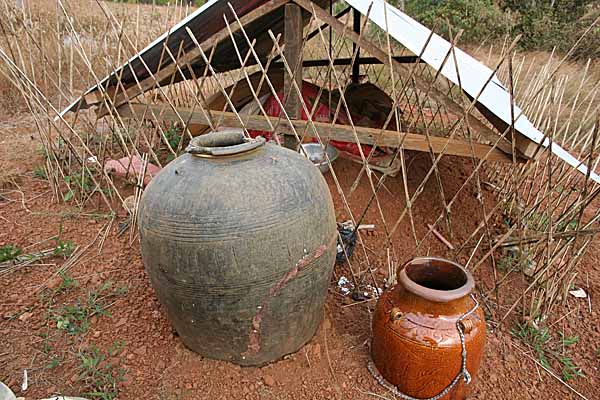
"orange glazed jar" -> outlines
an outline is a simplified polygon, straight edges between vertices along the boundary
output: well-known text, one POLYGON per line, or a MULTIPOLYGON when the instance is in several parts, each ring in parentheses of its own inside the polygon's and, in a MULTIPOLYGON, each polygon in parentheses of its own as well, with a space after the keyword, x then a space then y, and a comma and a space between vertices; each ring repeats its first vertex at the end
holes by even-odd
POLYGON ((398 284, 383 293, 377 305, 373 320, 373 337, 371 347, 372 362, 368 368, 378 381, 400 397, 406 399, 466 399, 467 387, 479 368, 485 341, 486 327, 483 313, 471 292, 475 286, 472 275, 456 263, 443 259, 428 257, 412 259, 398 273, 398 284))

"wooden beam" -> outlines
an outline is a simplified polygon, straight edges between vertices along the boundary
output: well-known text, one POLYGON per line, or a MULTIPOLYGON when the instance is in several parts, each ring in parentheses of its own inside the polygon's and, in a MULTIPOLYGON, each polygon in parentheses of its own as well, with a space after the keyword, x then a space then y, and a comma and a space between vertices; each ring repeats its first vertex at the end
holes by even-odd
MULTIPOLYGON (((293 0, 299 5, 310 13, 314 13, 315 17, 331 26, 339 35, 343 34, 354 43, 378 59, 384 64, 393 68, 401 75, 406 75, 406 67, 392 59, 391 62, 387 54, 372 42, 366 39, 364 35, 362 37, 351 30, 347 29, 343 23, 332 16, 313 2, 309 0, 293 0)), ((416 86, 420 91, 428 92, 431 97, 438 102, 446 106, 448 110, 455 114, 460 116, 464 114, 464 109, 450 98, 435 87, 429 88, 428 84, 422 81, 416 76, 414 80, 416 86)), ((469 123, 483 138, 495 144, 499 135, 478 119, 472 110, 469 115, 469 123)), ((512 143, 502 138, 497 145, 498 148, 507 154, 512 154, 512 143)))
MULTIPOLYGON (((284 72, 284 89, 285 111, 290 119, 301 119, 302 105, 300 95, 295 87, 302 88, 303 67, 302 62, 303 56, 302 52, 303 48, 303 31, 302 10, 297 4, 289 3, 285 5, 284 39, 285 45, 284 52, 284 56, 291 73, 284 72)), ((284 146, 291 149, 296 149, 299 144, 295 136, 284 135, 284 146)))
MULTIPOLYGON (((329 59, 315 59, 311 60, 303 60, 303 67, 322 67, 331 65, 329 59)), ((393 58, 397 63, 410 64, 419 62, 423 64, 423 60, 418 60, 418 56, 394 56, 393 58)), ((382 65, 381 61, 374 57, 362 57, 359 59, 355 60, 355 64, 358 63, 361 65, 382 65)), ((333 65, 338 66, 347 66, 352 65, 352 58, 337 58, 333 60, 333 65)), ((283 62, 272 62, 269 69, 279 69, 283 68, 283 62)), ((251 64, 250 62, 246 65, 255 65, 255 63, 251 64)))
MULTIPOLYGON (((308 137, 315 137, 314 128, 319 133, 319 137, 323 140, 335 140, 356 143, 352 126, 300 120, 294 120, 290 122, 283 118, 273 117, 267 117, 260 115, 243 115, 243 124, 236 114, 231 112, 212 111, 214 118, 222 118, 222 126, 243 128, 253 130, 272 131, 271 126, 275 127, 278 132, 289 133, 293 132, 291 125, 299 132, 305 132, 308 137)), ((126 118, 155 120, 185 123, 201 125, 208 125, 208 121, 204 113, 187 108, 178 108, 176 113, 169 105, 151 105, 131 103, 120 106, 117 110, 121 117, 126 118), (178 113, 184 121, 179 118, 178 113)), ((361 144, 365 144, 396 148, 402 143, 403 149, 425 152, 429 152, 429 144, 426 136, 420 134, 400 132, 363 127, 355 127, 356 133, 361 144)), ((485 159, 489 161, 512 162, 512 157, 498 149, 486 144, 476 143, 470 144, 466 141, 441 137, 430 137, 431 145, 434 153, 443 153, 449 155, 485 159)))

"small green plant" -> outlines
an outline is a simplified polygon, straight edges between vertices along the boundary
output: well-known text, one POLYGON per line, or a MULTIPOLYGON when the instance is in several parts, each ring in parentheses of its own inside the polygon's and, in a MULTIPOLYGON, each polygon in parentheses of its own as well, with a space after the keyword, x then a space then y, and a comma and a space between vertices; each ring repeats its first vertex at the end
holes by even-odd
POLYGON ((78 355, 80 363, 78 367, 79 375, 79 379, 86 387, 88 392, 84 393, 89 397, 104 400, 111 400, 117 397, 118 393, 117 384, 123 380, 125 371, 108 362, 108 358, 115 354, 114 345, 108 352, 104 352, 93 345, 81 351, 78 355))
POLYGON ((68 257, 73 253, 75 246, 75 245, 72 241, 68 240, 68 241, 57 240, 55 248, 53 253, 55 256, 68 257))
POLYGON ((60 364, 62 360, 58 357, 52 356, 46 365, 43 367, 46 369, 51 369, 55 368, 60 365, 60 364))
POLYGON ((54 317, 57 329, 66 331, 68 334, 73 335, 83 334, 87 332, 91 323, 90 319, 94 316, 111 316, 107 309, 107 300, 111 297, 120 294, 119 290, 109 291, 112 285, 112 282, 106 282, 96 291, 89 292, 85 300, 77 299, 73 304, 64 306, 56 313, 54 317))
POLYGON ((174 126, 169 127, 165 132, 165 136, 171 148, 175 150, 178 148, 182 137, 180 132, 179 129, 174 126))
POLYGON ((577 220, 573 219, 574 220, 567 220, 563 221, 557 225, 556 230, 556 231, 561 232, 563 232, 569 230, 575 230, 577 227, 577 220))
MULTIPOLYGON (((181 143, 182 137, 181 130, 174 126, 170 126, 164 133, 165 138, 170 148, 177 153, 180 149, 179 147, 181 143)), ((168 155, 167 160, 170 161, 175 157, 172 153, 168 155)))
POLYGON ((542 214, 534 212, 526 219, 526 224, 532 229, 544 232, 549 228, 550 222, 546 214, 542 214))
POLYGON ((49 179, 48 178, 47 172, 45 167, 43 166, 37 166, 34 168, 33 175, 34 177, 39 178, 45 180, 49 179))
POLYGON ((42 344, 42 352, 47 355, 49 355, 52 350, 52 346, 51 344, 52 340, 48 334, 46 333, 40 333, 39 336, 43 339, 42 344))
POLYGON ((533 349, 536 353, 539 361, 541 365, 550 370, 552 369, 551 361, 555 361, 562 375, 563 380, 567 381, 579 377, 585 376, 580 368, 576 366, 573 360, 567 353, 567 349, 579 342, 579 336, 566 336, 561 331, 559 341, 555 340, 547 327, 538 327, 530 323, 518 323, 511 331, 511 333, 533 349))
POLYGON ((13 260, 17 258, 22 252, 23 251, 19 248, 13 245, 8 244, 10 245, 5 245, 1 247, 0 248, 0 262, 4 262, 13 260))
POLYGON ((72 175, 68 175, 63 178, 69 189, 63 194, 63 198, 65 202, 69 202, 74 198, 76 194, 83 195, 91 195, 95 191, 97 187, 94 183, 92 177, 93 167, 88 167, 86 166, 83 172, 79 172, 72 175))
POLYGON ((78 281, 76 280, 72 277, 66 272, 61 271, 59 274, 61 281, 59 285, 55 290, 55 293, 60 293, 68 290, 74 287, 78 286, 78 281))
POLYGON ((498 270, 503 271, 501 272, 506 272, 512 269, 512 268, 516 262, 516 257, 511 254, 508 254, 501 258, 500 258, 496 264, 498 270))

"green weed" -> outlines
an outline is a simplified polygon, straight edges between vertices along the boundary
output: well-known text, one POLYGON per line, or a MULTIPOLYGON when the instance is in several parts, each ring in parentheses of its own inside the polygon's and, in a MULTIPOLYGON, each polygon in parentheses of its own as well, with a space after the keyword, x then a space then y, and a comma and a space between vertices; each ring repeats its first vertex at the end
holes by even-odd
POLYGON ((85 334, 89 329, 92 316, 111 316, 107 310, 108 304, 107 300, 117 295, 121 294, 120 289, 112 290, 108 290, 112 287, 112 282, 106 282, 96 291, 90 291, 85 299, 78 299, 72 304, 63 306, 55 313, 54 318, 56 322, 56 328, 64 331, 71 335, 85 334))
POLYGON ((91 179, 87 174, 82 175, 76 174, 78 175, 69 175, 64 177, 64 182, 68 185, 69 189, 63 194, 63 198, 65 202, 71 201, 77 193, 90 193, 93 188, 93 183, 91 179))
POLYGON ((103 352, 94 345, 82 350, 78 355, 79 361, 78 372, 79 370, 79 380, 86 386, 89 391, 85 393, 88 397, 104 400, 111 400, 116 398, 118 394, 117 384, 123 380, 125 371, 108 362, 108 358, 116 354, 115 345, 107 352, 103 352))
POLYGON ((99 188, 94 182, 92 175, 97 170, 92 166, 87 166, 82 170, 70 175, 65 176, 63 179, 69 190, 63 193, 63 200, 67 202, 71 201, 74 197, 79 196, 81 197, 90 196, 97 191, 105 191, 99 188))
POLYGON ((548 228, 550 224, 550 220, 546 214, 541 214, 534 211, 527 219, 526 224, 533 229, 538 231, 545 232, 548 228))
POLYGON ((561 331, 559 341, 555 340, 547 327, 536 327, 531 324, 524 324, 518 323, 511 331, 512 335, 518 338, 534 350, 541 365, 552 371, 552 359, 556 362, 561 373, 563 380, 566 381, 579 377, 585 376, 580 368, 576 366, 573 360, 567 353, 568 348, 575 345, 579 340, 579 336, 566 336, 561 331))
POLYGON ((43 339, 42 344, 42 352, 47 355, 51 354, 52 349, 52 345, 51 344, 52 340, 50 337, 48 333, 41 333, 40 332, 39 337, 43 339))
POLYGON ((64 359, 55 356, 53 357, 51 357, 49 362, 43 367, 46 369, 51 369, 55 368, 60 365, 63 360, 64 359))
POLYGON ((59 256, 67 258, 68 257, 72 254, 75 248, 75 244, 71 241, 69 240, 67 241, 57 240, 56 243, 53 253, 55 256, 59 256))
POLYGON ((512 255, 505 255, 505 256, 499 259, 496 264, 497 268, 501 271, 506 272, 512 269, 517 260, 515 259, 517 258, 512 255))
POLYGON ((13 260, 17 258, 22 252, 23 251, 19 248, 13 245, 8 244, 10 245, 5 245, 1 247, 0 248, 0 262, 4 262, 13 260))
MULTIPOLYGON (((164 133, 165 139, 169 146, 175 153, 179 153, 182 138, 182 134, 181 130, 175 126, 170 126, 164 133)), ((168 162, 172 161, 176 156, 170 152, 167 157, 168 162)))
POLYGON ((59 276, 61 277, 61 281, 59 285, 55 290, 55 293, 59 293, 64 292, 68 290, 77 286, 78 286, 78 281, 76 280, 72 277, 66 272, 61 271, 60 273, 59 271, 59 276))
POLYGON ((39 178, 44 180, 48 180, 48 177, 46 169, 44 166, 37 166, 34 168, 33 175, 34 177, 39 178))

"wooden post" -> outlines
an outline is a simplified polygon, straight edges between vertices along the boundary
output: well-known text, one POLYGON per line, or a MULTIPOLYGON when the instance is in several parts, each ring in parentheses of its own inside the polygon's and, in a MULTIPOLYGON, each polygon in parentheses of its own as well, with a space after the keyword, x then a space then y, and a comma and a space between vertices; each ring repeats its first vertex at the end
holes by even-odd
MULTIPOLYGON (((353 52, 357 52, 356 58, 354 63, 352 67, 352 83, 359 83, 360 73, 360 47, 357 51, 357 47, 356 43, 353 43, 353 52)), ((361 28, 361 14, 357 9, 353 9, 353 29, 355 33, 360 34, 361 28)))
MULTIPOLYGON (((284 37, 285 44, 284 55, 293 75, 285 73, 284 78, 284 89, 285 109, 290 119, 301 119, 302 111, 300 97, 293 84, 294 79, 299 89, 302 88, 302 66, 303 56, 302 52, 303 36, 302 10, 297 4, 291 3, 285 4, 285 14, 284 37)), ((299 144, 295 137, 290 135, 284 135, 284 146, 291 149, 295 150, 299 144)))

